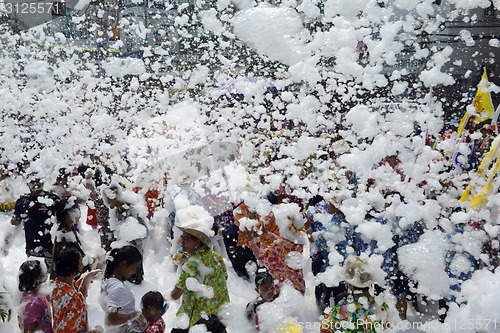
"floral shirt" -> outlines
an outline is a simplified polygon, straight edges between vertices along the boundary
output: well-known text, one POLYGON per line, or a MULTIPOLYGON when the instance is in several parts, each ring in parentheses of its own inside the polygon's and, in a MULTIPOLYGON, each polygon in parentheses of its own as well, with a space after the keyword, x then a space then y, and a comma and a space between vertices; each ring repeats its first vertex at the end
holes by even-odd
POLYGON ((83 295, 78 289, 75 282, 73 287, 56 278, 54 287, 51 298, 51 302, 53 313, 53 328, 55 333, 68 333, 79 332, 88 330, 87 306, 83 295))
MULTIPOLYGON (((296 269, 288 265, 288 261, 290 254, 301 254, 303 250, 303 244, 297 244, 287 239, 268 232, 268 236, 274 239, 273 243, 269 246, 265 247, 261 250, 252 240, 249 244, 254 254, 260 262, 260 263, 266 267, 270 275, 281 283, 288 280, 293 284, 294 288, 304 294, 305 294, 305 283, 302 268, 296 269)), ((280 286, 276 285, 276 292, 279 293, 280 286)))
POLYGON ((362 333, 360 332, 370 333, 379 332, 386 328, 390 328, 390 323, 383 321, 372 321, 373 317, 376 313, 385 311, 388 307, 386 303, 383 303, 379 312, 374 299, 370 298, 364 306, 361 302, 355 299, 350 302, 344 299, 336 305, 322 322, 320 333, 342 332, 351 333, 362 333))
POLYGON ((219 308, 222 304, 229 302, 229 295, 226 282, 227 272, 225 264, 222 257, 217 253, 203 246, 192 253, 189 259, 182 267, 182 271, 179 280, 175 286, 183 291, 182 299, 182 303, 177 313, 177 316, 187 315, 189 318, 189 327, 193 326, 197 321, 201 319, 203 314, 209 315, 214 314, 216 315, 219 308))
POLYGON ((445 271, 454 283, 449 286, 452 291, 451 297, 444 297, 444 300, 448 302, 451 301, 456 302, 456 294, 461 291, 461 286, 463 282, 470 279, 477 268, 475 257, 466 251, 460 248, 453 240, 455 235, 460 234, 464 234, 466 225, 464 224, 457 224, 452 234, 445 234, 449 245, 447 252, 444 259, 445 263, 445 271))
POLYGON ((161 318, 160 318, 154 322, 150 325, 148 327, 145 332, 146 333, 164 333, 166 326, 165 328, 165 323, 163 319, 161 318))
POLYGON ((312 221, 311 226, 312 231, 315 233, 315 240, 314 240, 318 253, 313 256, 313 262, 317 262, 321 265, 315 268, 317 272, 324 272, 330 265, 328 257, 330 250, 328 246, 327 238, 335 243, 336 243, 335 248, 339 254, 341 254, 345 259, 347 255, 347 247, 351 241, 353 230, 347 222, 344 215, 341 213, 334 214, 326 225, 314 219, 314 215, 317 212, 327 211, 329 205, 315 207, 314 214, 309 211, 306 213, 312 221))
POLYGON ((28 324, 35 323, 34 331, 38 331, 46 333, 53 333, 52 326, 51 327, 52 322, 49 301, 47 296, 38 295, 35 293, 29 292, 25 292, 22 296, 22 306, 23 310, 21 315, 18 318, 19 326, 22 332, 24 329, 24 325, 28 324))
MULTIPOLYGON (((256 226, 259 230, 264 222, 266 228, 269 232, 274 234, 279 235, 279 228, 275 221, 274 213, 270 213, 270 214, 264 217, 257 216, 258 221, 256 226)), ((250 210, 246 204, 242 203, 234 211, 235 223, 238 227, 240 218, 248 218, 251 214, 250 210)), ((250 247, 248 237, 241 231, 239 231, 238 242, 237 246, 243 246, 250 247)), ((260 242, 263 246, 267 247, 273 243, 274 239, 266 236, 263 232, 259 237, 260 242)))
MULTIPOLYGON (((148 213, 147 217, 150 221, 152 219, 157 208, 163 206, 163 200, 161 197, 161 193, 156 184, 152 184, 152 187, 147 190, 144 194, 144 197, 146 202, 148 213)), ((131 189, 136 193, 139 193, 142 189, 143 188, 137 186, 131 189)))

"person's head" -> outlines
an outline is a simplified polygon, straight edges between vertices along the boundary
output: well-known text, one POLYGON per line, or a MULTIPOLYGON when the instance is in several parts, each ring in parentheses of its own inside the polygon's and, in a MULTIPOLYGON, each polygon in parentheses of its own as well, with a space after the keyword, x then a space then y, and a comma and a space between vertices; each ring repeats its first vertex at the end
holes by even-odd
POLYGON ((120 185, 116 183, 112 183, 112 184, 104 189, 102 193, 103 193, 103 198, 108 207, 112 209, 122 207, 124 203, 123 199, 122 198, 122 189, 120 185))
POLYGON ((41 179, 41 177, 37 174, 31 174, 29 180, 28 185, 31 195, 39 195, 43 190, 44 183, 41 179))
POLYGON ((489 124, 485 124, 481 127, 480 132, 481 132, 483 136, 487 136, 491 131, 491 125, 489 124))
POLYGON ((82 255, 78 249, 69 245, 68 247, 65 247, 56 253, 54 259, 54 264, 56 276, 61 277, 68 277, 73 276, 75 277, 80 274, 83 269, 82 255))
POLYGON ((346 263, 343 276, 346 283, 351 291, 367 292, 370 287, 374 284, 374 279, 372 275, 367 271, 365 261, 359 257, 355 256, 356 257, 351 257, 346 260, 346 263))
POLYGON ((1 164, 0 167, 0 181, 1 181, 9 177, 10 177, 10 173, 7 164, 1 164))
POLYGON ((283 203, 273 208, 273 212, 275 217, 276 224, 278 225, 279 229, 280 236, 281 236, 293 242, 302 242, 303 240, 305 220, 301 212, 298 204, 294 203, 283 203))
POLYGON ((60 168, 58 171, 58 175, 56 179, 56 184, 66 186, 68 182, 68 178, 72 175, 71 174, 66 168, 60 168))
POLYGON ((143 315, 149 323, 151 323, 157 320, 161 317, 165 302, 164 298, 160 292, 156 291, 149 291, 142 297, 141 302, 141 310, 143 315))
POLYGON ((77 204, 74 200, 63 200, 58 202, 56 206, 56 210, 55 214, 58 222, 60 226, 65 226, 70 227, 79 220, 80 216, 80 212, 79 208, 77 204))
POLYGON ((44 265, 42 265, 40 261, 36 260, 28 260, 21 265, 19 271, 19 283, 18 287, 19 291, 23 292, 32 291, 36 290, 47 278, 47 274, 44 265))
POLYGON ((200 239, 194 236, 187 232, 183 232, 181 236, 180 235, 181 244, 183 251, 184 251, 188 253, 192 253, 198 249, 203 246, 203 244, 200 239))
POLYGON ((141 263, 143 259, 142 255, 137 248, 131 245, 128 245, 121 248, 112 250, 106 266, 105 273, 105 278, 115 277, 121 280, 124 280, 134 274, 141 263))
POLYGON ((269 302, 273 300, 276 294, 276 291, 273 277, 266 271, 262 272, 257 272, 255 276, 255 289, 258 293, 264 302, 269 302))
POLYGON ((309 200, 307 205, 310 206, 314 207, 315 206, 321 202, 325 200, 324 199, 321 195, 315 195, 309 200))
POLYGON ((204 246, 209 247, 211 246, 211 237, 215 235, 212 229, 213 225, 213 218, 202 206, 190 206, 177 211, 176 224, 177 228, 183 232, 181 239, 181 244, 184 251, 191 253, 204 246))

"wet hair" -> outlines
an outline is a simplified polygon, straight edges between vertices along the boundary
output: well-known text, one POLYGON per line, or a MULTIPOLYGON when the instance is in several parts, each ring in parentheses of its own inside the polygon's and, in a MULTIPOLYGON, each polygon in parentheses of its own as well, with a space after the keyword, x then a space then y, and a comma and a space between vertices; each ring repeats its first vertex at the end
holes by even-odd
POLYGON ((66 216, 70 214, 73 210, 77 209, 77 205, 76 202, 65 199, 58 202, 56 206, 55 207, 55 212, 56 218, 59 224, 61 225, 65 225, 65 220, 66 216))
POLYGON ((156 309, 160 311, 164 308, 164 304, 165 302, 164 298, 160 292, 156 291, 149 291, 142 297, 141 302, 143 308, 148 308, 146 307, 151 306, 156 309))
POLYGON ((143 259, 142 255, 137 248, 131 245, 128 245, 121 248, 116 248, 112 250, 109 257, 107 261, 104 277, 107 278, 111 277, 115 268, 124 260, 128 266, 138 262, 141 262, 143 259))
POLYGON ((71 176, 71 172, 70 172, 64 167, 63 167, 58 170, 58 178, 65 178, 71 176))
POLYGON ((41 263, 37 260, 28 260, 21 265, 19 271, 19 283, 18 287, 19 291, 24 292, 33 290, 37 288, 41 283, 40 279, 44 272, 41 263))
POLYGON ((79 262, 82 255, 80 251, 76 247, 68 246, 63 248, 55 254, 54 261, 54 265, 56 276, 61 277, 65 277, 73 275, 77 275, 80 273, 79 268, 79 262))
POLYGON ((279 204, 279 200, 276 194, 272 192, 269 192, 267 195, 267 199, 270 203, 275 205, 279 204))
POLYGON ((308 204, 312 206, 316 206, 319 203, 325 200, 324 199, 321 195, 316 195, 308 201, 308 204))
POLYGON ((257 272, 255 276, 255 285, 258 290, 263 284, 270 282, 274 283, 274 278, 266 271, 260 271, 262 272, 257 272))

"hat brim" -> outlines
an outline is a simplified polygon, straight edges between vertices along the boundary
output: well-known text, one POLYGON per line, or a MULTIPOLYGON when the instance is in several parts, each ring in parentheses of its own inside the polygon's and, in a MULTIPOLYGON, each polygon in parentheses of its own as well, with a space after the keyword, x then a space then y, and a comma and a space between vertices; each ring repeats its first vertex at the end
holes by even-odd
POLYGON ((344 280, 347 284, 352 285, 353 287, 362 289, 369 288, 375 282, 371 281, 369 282, 371 283, 366 283, 364 284, 358 283, 352 280, 346 280, 348 279, 344 280))
POLYGON ((344 272, 342 275, 343 278, 346 283, 353 286, 354 287, 364 289, 364 288, 368 288, 373 284, 374 284, 373 276, 370 275, 370 279, 365 282, 364 283, 360 280, 358 275, 350 276, 344 272))
POLYGON ((212 246, 211 245, 211 238, 202 232, 196 229, 177 226, 178 229, 189 234, 190 235, 198 239, 205 245, 208 247, 212 246))

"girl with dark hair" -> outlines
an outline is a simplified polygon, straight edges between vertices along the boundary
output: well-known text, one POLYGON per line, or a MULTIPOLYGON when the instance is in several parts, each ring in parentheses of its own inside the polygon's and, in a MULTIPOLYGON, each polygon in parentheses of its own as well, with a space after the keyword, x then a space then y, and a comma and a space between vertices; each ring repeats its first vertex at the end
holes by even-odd
MULTIPOLYGON (((137 196, 136 194, 123 188, 121 184, 117 182, 111 182, 113 183, 102 191, 105 204, 110 208, 110 227, 114 230, 117 241, 121 243, 125 242, 134 245, 142 254, 143 250, 143 242, 147 237, 148 229, 140 212, 133 201, 137 196), (124 224, 127 224, 127 228, 132 227, 136 231, 132 234, 124 232, 124 224)), ((135 273, 128 277, 127 281, 131 282, 138 285, 142 283, 144 273, 142 263, 138 268, 135 273)))
POLYGON ((82 276, 79 280, 75 282, 75 278, 80 275, 83 268, 82 256, 79 250, 73 247, 65 247, 55 254, 54 263, 56 277, 52 293, 51 300, 53 315, 53 325, 55 333, 65 333, 100 332, 99 328, 89 331, 89 327, 87 313, 87 306, 85 300, 89 283, 96 278, 97 274, 103 271, 96 270, 82 276))
POLYGON ((113 249, 107 262, 105 273, 105 277, 101 289, 100 304, 105 313, 105 320, 106 332, 112 333, 119 332, 141 332, 145 329, 146 321, 140 311, 136 311, 135 306, 135 298, 131 291, 124 283, 127 278, 134 274, 139 266, 142 262, 142 256, 138 249, 130 245, 119 249, 113 249))
MULTIPOLYGON (((80 217, 80 212, 77 203, 72 200, 61 200, 56 206, 55 214, 57 221, 57 233, 56 231, 52 255, 54 261, 56 253, 60 251, 62 248, 71 246, 79 250, 80 253, 83 257, 84 255, 79 238, 74 226, 80 217)), ((55 276, 54 266, 51 269, 51 279, 55 276)))
POLYGON ((28 260, 22 264, 19 270, 19 291, 22 292, 22 301, 18 318, 19 326, 22 332, 26 333, 37 332, 52 333, 50 305, 47 295, 41 295, 39 288, 47 278, 46 268, 37 260, 28 260))

